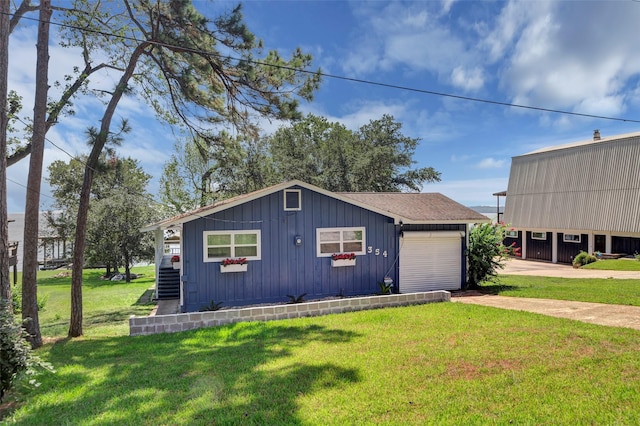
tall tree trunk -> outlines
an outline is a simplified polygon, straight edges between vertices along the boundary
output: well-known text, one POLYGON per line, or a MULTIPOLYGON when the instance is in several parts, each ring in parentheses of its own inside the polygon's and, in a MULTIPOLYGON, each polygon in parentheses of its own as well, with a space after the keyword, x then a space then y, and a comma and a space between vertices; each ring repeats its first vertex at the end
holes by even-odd
POLYGON ((49 23, 52 12, 50 0, 41 0, 39 17, 37 49, 36 80, 32 144, 25 210, 25 216, 22 291, 22 317, 26 320, 25 327, 29 335, 29 340, 33 348, 42 347, 42 341, 39 324, 37 296, 38 246, 40 190, 41 186, 46 125, 48 82, 48 67, 49 53, 48 49, 49 35, 49 23))
POLYGON ((77 337, 83 335, 82 279, 82 273, 84 262, 84 254, 90 196, 94 170, 97 166, 100 154, 108 139, 112 119, 118 104, 127 87, 128 83, 134 72, 138 60, 148 47, 153 46, 145 42, 136 47, 129 61, 128 65, 115 90, 101 120, 101 127, 86 163, 82 187, 80 195, 75 238, 72 271, 71 298, 71 316, 68 337, 77 337))
POLYGON ((7 161, 6 163, 7 143, 7 128, 8 124, 7 99, 8 87, 7 83, 8 73, 8 56, 10 15, 10 2, 6 1, 0 1, 0 101, 3 103, 0 106, 0 298, 7 301, 6 307, 12 312, 12 303, 9 267, 8 210, 7 206, 6 175, 7 161))
POLYGON ((125 281, 126 283, 130 283, 131 279, 130 264, 130 258, 129 254, 125 254, 125 281))

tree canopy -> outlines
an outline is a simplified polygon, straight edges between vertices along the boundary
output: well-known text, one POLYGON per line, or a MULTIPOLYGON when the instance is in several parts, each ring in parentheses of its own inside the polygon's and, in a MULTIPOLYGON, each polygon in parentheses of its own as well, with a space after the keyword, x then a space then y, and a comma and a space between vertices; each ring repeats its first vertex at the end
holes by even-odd
MULTIPOLYGON (((90 214, 88 220, 86 256, 87 263, 93 265, 106 265, 108 274, 114 268, 124 267, 127 273, 134 260, 146 260, 153 259, 153 246, 149 235, 139 231, 144 224, 156 219, 153 198, 147 191, 147 186, 151 176, 143 171, 136 160, 129 158, 120 158, 114 155, 108 157, 105 153, 101 158, 92 190, 90 214)), ((55 212, 48 212, 47 219, 50 227, 62 238, 73 235, 75 223, 74 216, 77 211, 83 175, 85 158, 76 158, 68 162, 56 161, 49 166, 49 175, 48 180, 52 187, 55 200, 55 212)))
POLYGON ((220 145, 211 147, 202 140, 192 140, 176 146, 177 151, 169 162, 165 164, 161 190, 162 201, 182 212, 205 204, 198 204, 198 200, 211 202, 256 190, 283 181, 298 179, 331 191, 346 192, 386 192, 419 191, 423 184, 440 180, 440 173, 431 167, 411 168, 416 163, 413 158, 419 139, 402 135, 402 125, 389 115, 371 121, 354 132, 343 125, 311 114, 303 119, 281 128, 271 135, 258 138, 242 135, 232 137, 225 133, 219 135, 220 145))

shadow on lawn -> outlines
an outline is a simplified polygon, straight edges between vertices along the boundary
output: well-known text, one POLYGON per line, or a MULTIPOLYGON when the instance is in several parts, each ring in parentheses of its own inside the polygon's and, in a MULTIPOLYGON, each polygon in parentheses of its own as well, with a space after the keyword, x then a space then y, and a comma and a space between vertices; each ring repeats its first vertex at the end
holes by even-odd
POLYGON ((506 291, 516 291, 520 289, 519 287, 510 285, 500 284, 499 282, 492 284, 486 285, 482 285, 479 289, 480 292, 486 294, 498 295, 506 291))
POLYGON ((343 367, 319 356, 302 359, 293 355, 304 347, 319 343, 342 344, 358 337, 357 333, 331 329, 321 326, 294 325, 272 322, 268 323, 244 323, 172 334, 77 341, 62 340, 53 345, 47 357, 59 372, 42 378, 42 386, 28 397, 35 403, 15 419, 25 424, 56 423, 62 419, 71 423, 89 423, 99 419, 105 423, 132 424, 303 424, 298 414, 298 398, 319 389, 339 387, 359 380, 357 369, 343 367), (70 397, 55 397, 68 392, 75 394, 70 397))
MULTIPOLYGON (((131 315, 142 316, 147 316, 153 304, 137 303, 125 309, 120 309, 116 311, 96 311, 89 313, 84 313, 83 325, 85 333, 89 328, 112 325, 119 323, 123 324, 128 320, 131 315)), ((69 327, 69 312, 66 312, 64 317, 60 317, 56 320, 41 323, 41 333, 45 336, 49 337, 66 335, 69 327)))
MULTIPOLYGON (((155 282, 155 278, 153 274, 149 274, 137 273, 137 277, 128 283, 121 281, 113 281, 101 278, 105 275, 105 271, 99 270, 85 270, 83 273, 83 281, 82 286, 89 288, 109 287, 121 285, 134 284, 138 284, 148 282, 151 287, 155 282)), ((70 285, 72 278, 70 270, 61 270, 58 274, 51 276, 38 278, 38 286, 59 285, 70 285)), ((136 274, 133 270, 132 274, 136 274)))

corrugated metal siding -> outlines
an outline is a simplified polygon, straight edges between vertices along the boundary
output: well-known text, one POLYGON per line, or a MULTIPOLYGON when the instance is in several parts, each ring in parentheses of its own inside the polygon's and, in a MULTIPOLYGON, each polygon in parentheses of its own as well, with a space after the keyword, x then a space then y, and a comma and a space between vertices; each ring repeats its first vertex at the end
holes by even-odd
POLYGON ((573 258, 582 251, 588 251, 588 234, 581 234, 581 243, 568 242, 564 242, 564 233, 557 233, 557 261, 560 263, 567 263, 571 264, 573 262, 573 258))
POLYGON ((341 293, 345 295, 370 294, 379 291, 377 282, 382 280, 386 272, 391 268, 390 276, 397 282, 397 268, 392 268, 397 252, 396 226, 390 218, 302 188, 302 211, 283 211, 283 192, 274 193, 218 213, 212 216, 186 223, 183 227, 183 278, 185 290, 185 311, 195 311, 213 300, 228 306, 287 301, 286 294, 297 296, 307 292, 306 299, 333 296, 341 293), (249 261, 247 272, 220 274, 219 262, 203 262, 202 233, 207 230, 235 230, 239 229, 260 229, 262 236, 262 256, 260 261, 249 261), (330 257, 316 257, 316 228, 346 227, 366 226, 366 245, 372 247, 372 253, 357 257, 356 266, 350 267, 332 268, 330 257), (302 246, 294 246, 294 238, 298 234, 304 240, 302 246), (376 256, 375 249, 380 249, 380 254, 376 256), (382 256, 386 249, 387 257, 382 256))
POLYGON ((640 171, 640 137, 634 137, 521 156, 513 157, 507 193, 504 218, 505 222, 519 228, 596 230, 613 232, 640 233, 640 182, 638 178, 640 171))

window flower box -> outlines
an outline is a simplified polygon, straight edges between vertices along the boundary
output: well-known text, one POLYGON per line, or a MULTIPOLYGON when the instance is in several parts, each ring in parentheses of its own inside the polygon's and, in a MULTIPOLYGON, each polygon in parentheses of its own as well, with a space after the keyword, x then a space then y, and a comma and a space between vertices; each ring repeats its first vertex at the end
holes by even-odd
POLYGON ((248 264, 233 264, 235 265, 231 265, 223 266, 225 265, 220 265, 220 271, 221 273, 242 272, 246 272, 248 264))
POLYGON ((176 255, 173 255, 170 260, 172 265, 173 269, 181 269, 181 265, 180 256, 176 255))
POLYGON ((356 255, 353 253, 342 253, 340 254, 334 254, 330 257, 332 257, 332 267, 338 267, 355 266, 356 262, 356 255))
POLYGON ((220 266, 220 273, 242 272, 247 272, 248 263, 246 258, 231 259, 227 258, 227 259, 223 260, 220 266))

